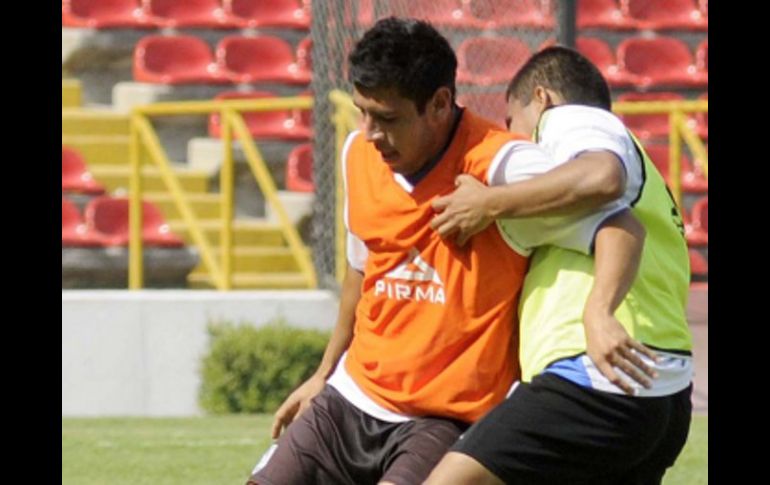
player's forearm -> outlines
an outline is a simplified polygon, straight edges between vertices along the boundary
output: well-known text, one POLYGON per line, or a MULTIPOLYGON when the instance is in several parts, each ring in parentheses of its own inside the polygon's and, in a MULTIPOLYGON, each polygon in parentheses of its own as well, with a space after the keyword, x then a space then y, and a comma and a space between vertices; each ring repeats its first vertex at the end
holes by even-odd
POLYGON ((340 298, 338 319, 315 376, 320 378, 325 379, 332 373, 342 355, 348 347, 352 338, 355 319, 355 309, 361 295, 362 273, 348 265, 346 275, 342 284, 340 298))
POLYGON ((485 196, 484 205, 489 215, 494 218, 504 218, 538 216, 552 216, 594 210, 621 196, 625 188, 625 173, 616 156, 608 152, 586 152, 574 159, 552 170, 531 179, 502 186, 491 187, 485 196))
POLYGON ((625 297, 632 285, 636 276, 641 258, 646 230, 628 209, 607 220, 598 232, 595 241, 595 274, 594 283, 585 308, 585 313, 612 315, 625 297))

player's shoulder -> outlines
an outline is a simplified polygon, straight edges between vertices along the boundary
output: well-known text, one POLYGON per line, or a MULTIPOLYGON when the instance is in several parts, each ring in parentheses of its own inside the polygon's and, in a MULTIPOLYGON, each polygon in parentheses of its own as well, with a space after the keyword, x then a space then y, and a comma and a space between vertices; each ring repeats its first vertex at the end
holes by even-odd
POLYGON ((514 142, 534 143, 522 135, 511 133, 499 126, 466 110, 465 131, 467 132, 466 139, 466 153, 472 158, 493 158, 501 152, 505 150, 514 142))
POLYGON ((542 119, 540 128, 541 132, 559 133, 577 128, 584 129, 588 127, 605 131, 619 133, 625 133, 626 129, 623 123, 616 115, 609 111, 591 106, 572 104, 567 104, 554 107, 547 110, 544 114, 542 119))

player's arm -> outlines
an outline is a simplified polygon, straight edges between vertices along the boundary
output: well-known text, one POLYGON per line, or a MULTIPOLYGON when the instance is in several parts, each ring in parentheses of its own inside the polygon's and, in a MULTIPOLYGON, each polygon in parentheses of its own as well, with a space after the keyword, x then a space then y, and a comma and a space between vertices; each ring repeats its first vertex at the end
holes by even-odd
POLYGON ((338 319, 321 361, 315 373, 292 393, 283 403, 275 414, 272 429, 272 438, 277 438, 283 429, 287 426, 310 405, 311 399, 317 395, 323 388, 327 379, 333 371, 342 355, 348 347, 353 335, 353 330, 355 318, 355 309, 360 298, 363 273, 348 264, 346 274, 342 284, 340 298, 338 319))
POLYGON ((611 382, 632 396, 634 392, 630 384, 617 373, 614 367, 619 368, 635 381, 646 387, 650 387, 650 378, 654 378, 658 375, 644 362, 634 350, 655 360, 656 356, 650 349, 629 336, 625 329, 613 315, 630 289, 638 271, 646 232, 641 223, 627 209, 605 219, 596 235, 595 242, 595 273, 594 282, 584 309, 583 322, 587 346, 587 353, 602 374, 611 382))
POLYGON ((439 213, 430 223, 444 239, 455 234, 458 245, 464 245, 470 237, 484 229, 495 219, 519 217, 548 216, 590 212, 621 196, 626 186, 626 173, 618 157, 610 151, 585 151, 568 162, 526 180, 490 187, 485 185, 469 175, 458 175, 456 182, 457 188, 453 193, 435 200, 432 207, 439 213))

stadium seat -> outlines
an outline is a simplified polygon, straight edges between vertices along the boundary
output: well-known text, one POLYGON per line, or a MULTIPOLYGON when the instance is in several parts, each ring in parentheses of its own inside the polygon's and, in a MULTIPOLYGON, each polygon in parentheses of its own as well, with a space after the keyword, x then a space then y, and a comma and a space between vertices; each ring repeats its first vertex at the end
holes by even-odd
POLYGON ((705 39, 700 43, 696 49, 695 60, 696 58, 696 67, 699 73, 706 75, 708 74, 708 39, 705 39))
MULTIPOLYGON (((283 110, 279 111, 257 112, 243 112, 243 118, 253 138, 263 139, 265 138, 306 141, 312 137, 312 127, 307 116, 303 117, 297 110, 283 110)), ((267 91, 237 92, 233 91, 221 93, 214 98, 218 100, 235 99, 253 99, 272 98, 276 95, 267 91)), ((209 117, 209 134, 213 137, 221 138, 221 122, 219 113, 212 113, 209 117)))
POLYGON ((298 42, 295 55, 297 67, 302 76, 308 77, 308 79, 312 78, 312 45, 313 47, 312 37, 308 36, 298 42))
POLYGON ((638 29, 660 30, 667 29, 698 30, 708 30, 708 20, 694 0, 620 0, 622 9, 636 22, 638 29))
MULTIPOLYGON (((699 168, 692 163, 689 157, 683 154, 681 159, 680 174, 681 187, 683 191, 690 193, 702 193, 708 191, 708 183, 699 168)), ((659 144, 645 145, 645 150, 652 161, 666 181, 670 186, 669 163, 669 145, 659 144)))
MULTIPOLYGON (((698 136, 704 139, 708 139, 708 112, 701 112, 693 114, 687 124, 698 134, 698 136)), ((697 98, 700 100, 708 100, 708 93, 704 93, 697 98)))
MULTIPOLYGON (((107 196, 101 196, 91 200, 85 208, 85 220, 87 225, 101 233, 110 246, 127 246, 129 242, 129 198, 114 198, 107 196)), ((159 209, 153 204, 147 201, 143 201, 142 241, 145 245, 159 247, 183 247, 184 243, 182 239, 171 232, 169 227, 159 209)))
POLYGON ((438 26, 442 26, 458 28, 473 28, 478 26, 477 21, 471 14, 466 2, 462 0, 414 0, 409 4, 412 11, 420 18, 438 26))
POLYGON ((505 127, 505 120, 507 116, 507 106, 504 90, 492 92, 472 92, 459 95, 457 99, 459 104, 468 108, 475 113, 487 119, 496 123, 501 127, 505 127))
POLYGON ((697 200, 693 205, 691 215, 685 224, 686 235, 689 246, 708 246, 708 195, 697 200))
POLYGON ((81 154, 70 147, 62 146, 62 191, 79 193, 91 195, 99 195, 104 193, 105 189, 103 185, 93 179, 92 175, 88 170, 87 166, 81 154))
POLYGON ((217 61, 233 82, 242 83, 267 82, 278 82, 298 84, 307 84, 312 80, 308 71, 300 67, 294 58, 294 53, 290 45, 281 38, 272 36, 263 35, 258 37, 229 36, 222 39, 218 44, 216 51, 217 61))
POLYGON ((110 28, 153 28, 138 0, 62 0, 62 25, 69 27, 80 27, 101 29, 110 28))
POLYGON ((295 147, 289 154, 286 166, 286 188, 291 191, 302 192, 314 192, 313 171, 313 158, 312 147, 309 143, 295 147))
POLYGON ((105 242, 97 232, 90 229, 84 221, 76 205, 62 195, 62 247, 96 247, 103 246, 105 242))
POLYGON ((655 86, 700 87, 708 85, 708 76, 697 72, 693 57, 687 44, 676 38, 663 36, 654 38, 643 38, 639 37, 625 39, 618 45, 617 56, 619 68, 623 72, 637 76, 635 83, 641 89, 655 86))
MULTIPOLYGON (((667 137, 669 133, 669 114, 622 114, 621 118, 626 126, 633 132, 633 134, 642 140, 646 140, 653 138, 667 137)), ((630 92, 619 96, 616 100, 620 102, 653 101, 681 101, 685 99, 681 94, 670 92, 658 92, 644 93, 630 92)))
POLYGON ((142 0, 145 11, 157 27, 170 28, 199 27, 206 28, 225 28, 234 27, 234 23, 226 14, 219 0, 142 0))
POLYGON ((490 29, 496 29, 506 27, 519 27, 552 28, 554 24, 554 18, 552 12, 544 7, 543 3, 548 4, 550 3, 537 0, 469 0, 468 8, 479 28, 490 29))
POLYGON ((141 38, 134 51, 133 66, 133 73, 135 81, 159 84, 191 84, 224 83, 230 82, 227 76, 223 75, 215 62, 208 44, 198 37, 182 35, 178 36, 168 36, 152 35, 141 38))
POLYGON ((688 249, 690 263, 691 275, 693 280, 703 280, 708 278, 708 263, 705 257, 696 250, 691 248, 688 249))
POLYGON ((577 2, 577 27, 580 29, 591 28, 614 29, 636 29, 636 24, 620 7, 617 0, 581 0, 577 2))
POLYGON ((604 40, 594 37, 580 36, 576 38, 576 49, 598 67, 610 86, 615 87, 629 86, 636 83, 636 77, 625 72, 620 69, 617 63, 615 55, 610 46, 604 40))
POLYGON ((530 56, 531 52, 527 44, 518 39, 510 37, 473 37, 467 39, 460 44, 457 55, 458 59, 458 74, 457 79, 459 83, 471 83, 481 85, 490 85, 508 82, 530 56))
POLYGON ((310 0, 223 0, 225 12, 242 28, 262 28, 269 27, 303 29, 310 29, 311 19, 310 0))

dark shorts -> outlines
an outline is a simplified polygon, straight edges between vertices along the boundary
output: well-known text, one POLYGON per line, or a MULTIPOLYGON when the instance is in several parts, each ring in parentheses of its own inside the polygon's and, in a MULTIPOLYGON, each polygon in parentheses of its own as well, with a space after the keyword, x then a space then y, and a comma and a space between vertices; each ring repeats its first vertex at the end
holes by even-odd
POLYGON ((313 399, 311 406, 287 428, 277 442, 277 446, 264 467, 250 477, 249 483, 268 485, 348 484, 355 485, 375 484, 381 481, 389 481, 398 485, 421 484, 441 458, 467 427, 465 423, 443 418, 425 417, 402 423, 389 423, 369 416, 348 402, 336 389, 327 385, 321 393, 313 399))
POLYGON ((552 374, 543 374, 534 378, 532 383, 521 383, 509 397, 468 430, 451 449, 472 457, 505 482, 531 485, 560 484, 623 485, 660 484, 666 469, 674 464, 687 439, 691 418, 691 386, 675 395, 660 397, 633 397, 597 391, 583 387, 552 374))

